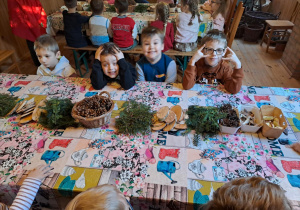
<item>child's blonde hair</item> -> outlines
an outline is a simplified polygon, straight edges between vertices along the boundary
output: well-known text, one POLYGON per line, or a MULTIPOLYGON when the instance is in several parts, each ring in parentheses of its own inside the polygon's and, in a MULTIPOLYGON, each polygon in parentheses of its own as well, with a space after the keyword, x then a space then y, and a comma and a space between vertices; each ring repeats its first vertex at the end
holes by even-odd
POLYGON ((198 10, 198 0, 182 0, 182 2, 183 6, 188 5, 189 11, 191 12, 192 16, 188 25, 192 25, 193 24, 192 21, 195 17, 197 14, 198 18, 198 22, 200 23, 201 22, 200 18, 200 14, 198 10))
POLYGON ((170 13, 169 10, 170 10, 169 5, 163 2, 161 2, 156 5, 156 10, 155 19, 162 21, 164 23, 164 27, 163 32, 165 36, 166 30, 166 29, 170 13))
POLYGON ((55 54, 59 51, 59 47, 55 39, 51 36, 47 34, 44 34, 37 38, 35 42, 34 43, 34 50, 36 51, 38 49, 45 49, 51 51, 55 54))
POLYGON ((214 13, 213 11, 212 17, 215 18, 216 18, 216 16, 220 13, 225 19, 226 15, 230 2, 229 0, 216 0, 219 1, 220 6, 219 7, 214 13))
POLYGON ((116 187, 116 186, 108 184, 103 185, 91 188, 83 192, 78 195, 71 201, 70 201, 65 209, 68 210, 76 210, 74 209, 87 210, 93 209, 102 210, 128 210, 129 206, 126 200, 126 199, 116 187))
POLYGON ((291 205, 285 195, 283 190, 278 185, 271 183, 265 179, 260 177, 248 177, 246 178, 242 178, 236 179, 224 185, 215 191, 213 195, 213 199, 208 203, 205 209, 208 210, 230 209, 231 210, 268 210, 273 209, 288 210, 292 210, 291 205))

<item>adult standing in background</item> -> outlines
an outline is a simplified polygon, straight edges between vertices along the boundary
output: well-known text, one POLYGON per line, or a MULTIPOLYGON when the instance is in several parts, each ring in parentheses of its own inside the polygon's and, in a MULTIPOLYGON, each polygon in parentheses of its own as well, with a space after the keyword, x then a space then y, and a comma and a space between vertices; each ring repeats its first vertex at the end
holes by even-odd
POLYGON ((41 4, 39 0, 7 0, 10 20, 10 24, 12 31, 15 35, 27 40, 26 41, 33 61, 36 66, 40 66, 40 63, 33 48, 35 40, 40 36, 46 33, 47 21, 47 17, 46 13, 41 4))

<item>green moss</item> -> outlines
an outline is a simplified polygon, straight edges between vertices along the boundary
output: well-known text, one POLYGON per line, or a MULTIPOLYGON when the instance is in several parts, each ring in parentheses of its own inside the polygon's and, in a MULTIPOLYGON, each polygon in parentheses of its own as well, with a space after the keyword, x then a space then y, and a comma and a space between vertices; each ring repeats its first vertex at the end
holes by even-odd
POLYGON ((113 5, 109 5, 109 6, 106 10, 106 12, 116 12, 115 6, 113 5))
POLYGON ((150 5, 146 5, 141 4, 137 5, 134 9, 134 12, 143 13, 147 12, 147 10, 149 6, 150 5))
POLYGON ((15 106, 17 102, 17 100, 18 98, 8 94, 2 94, 1 92, 0 97, 0 117, 3 117, 7 115, 5 114, 8 114, 15 106))
POLYGON ((116 128, 118 129, 119 133, 126 134, 135 135, 139 133, 143 134, 144 135, 148 134, 150 131, 150 127, 152 123, 153 114, 154 114, 152 110, 151 112, 151 107, 142 103, 139 103, 135 101, 131 100, 124 103, 121 109, 120 116, 116 120, 116 128))
POLYGON ((187 126, 188 128, 185 133, 189 133, 191 130, 195 130, 195 133, 193 143, 195 146, 198 145, 198 141, 200 140, 200 134, 205 137, 209 136, 210 137, 217 135, 220 130, 218 120, 225 117, 227 115, 223 113, 216 107, 211 107, 193 106, 189 106, 187 113, 189 117, 186 121, 187 126))
POLYGON ((68 127, 76 127, 79 125, 78 124, 71 115, 71 112, 74 105, 71 101, 70 99, 58 99, 54 98, 46 101, 46 106, 42 109, 46 109, 47 113, 41 113, 41 115, 38 122, 39 123, 45 127, 51 129, 58 129, 56 128, 64 129, 68 127))

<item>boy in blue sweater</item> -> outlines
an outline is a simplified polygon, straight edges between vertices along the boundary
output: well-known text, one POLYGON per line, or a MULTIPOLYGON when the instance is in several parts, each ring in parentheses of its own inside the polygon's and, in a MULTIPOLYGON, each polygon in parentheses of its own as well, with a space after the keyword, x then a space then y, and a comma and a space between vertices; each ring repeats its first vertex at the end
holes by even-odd
POLYGON ((142 47, 144 56, 137 62, 136 66, 138 78, 137 81, 147 81, 164 82, 171 83, 176 81, 177 75, 176 62, 168 56, 162 53, 162 51, 164 48, 164 35, 163 31, 157 28, 150 26, 151 27, 144 28, 142 32, 141 38, 142 42, 142 47))

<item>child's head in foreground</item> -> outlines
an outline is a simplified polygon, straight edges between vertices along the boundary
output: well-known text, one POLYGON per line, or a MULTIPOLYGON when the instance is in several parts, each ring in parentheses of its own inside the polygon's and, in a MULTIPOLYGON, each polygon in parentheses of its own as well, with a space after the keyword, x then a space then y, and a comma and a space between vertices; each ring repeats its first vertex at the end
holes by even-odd
POLYGON ((258 210, 293 210, 285 195, 283 190, 278 185, 271 183, 265 179, 260 177, 248 177, 246 178, 242 178, 236 179, 224 185, 215 191, 213 195, 213 199, 206 205, 206 210, 258 210))
POLYGON ((128 1, 126 0, 115 0, 114 5, 116 9, 116 11, 118 14, 122 14, 127 12, 128 8, 129 4, 128 6, 128 1))
POLYGON ((102 49, 102 51, 100 55, 100 60, 103 71, 105 75, 111 78, 115 78, 118 76, 119 72, 119 68, 118 61, 115 55, 116 51, 116 50, 120 50, 114 43, 110 42, 101 45, 102 49))
POLYGON ((164 48, 164 35, 163 31, 155 27, 150 26, 145 28, 144 28, 141 35, 142 44, 142 48, 144 56, 145 56, 150 63, 154 64, 159 61, 161 57, 162 51, 164 48))
POLYGON ((225 55, 225 51, 227 47, 227 41, 226 36, 223 32, 216 29, 215 29, 208 31, 207 35, 202 38, 201 42, 201 46, 203 46, 205 43, 205 46, 203 50, 204 55, 211 55, 207 57, 205 57, 205 63, 210 66, 215 66, 221 61, 223 56, 225 55))
POLYGON ((54 69, 59 60, 61 53, 60 55, 59 47, 56 41, 52 36, 46 34, 39 37, 38 37, 34 43, 34 49, 38 58, 39 62, 49 69, 54 69))
POLYGON ((106 185, 103 185, 91 188, 83 192, 76 196, 73 200, 69 202, 66 208, 66 210, 73 210, 77 209, 84 210, 89 210, 93 209, 102 210, 128 210, 130 207, 128 203, 123 195, 116 187, 116 186, 108 184, 104 184, 106 185))
POLYGON ((68 9, 77 7, 77 0, 64 0, 64 3, 65 5, 68 9))
POLYGON ((98 15, 102 14, 104 6, 103 0, 91 0, 90 5, 92 11, 94 15, 98 15))

